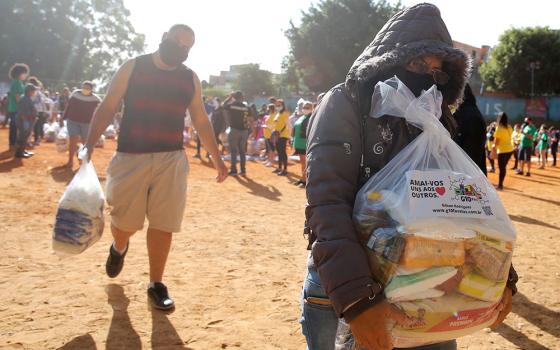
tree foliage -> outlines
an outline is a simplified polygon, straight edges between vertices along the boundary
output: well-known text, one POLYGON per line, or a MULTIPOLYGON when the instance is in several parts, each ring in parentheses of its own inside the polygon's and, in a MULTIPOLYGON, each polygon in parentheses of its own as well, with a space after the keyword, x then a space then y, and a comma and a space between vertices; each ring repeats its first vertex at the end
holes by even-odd
POLYGON ((393 5, 385 0, 323 0, 313 5, 306 11, 302 12, 301 24, 298 28, 292 23, 290 28, 285 33, 291 45, 293 58, 301 72, 303 80, 312 91, 324 91, 343 81, 346 74, 354 61, 361 53, 391 16, 401 9, 401 3, 393 5))
POLYGON ((289 93, 293 93, 297 95, 304 90, 304 84, 302 80, 302 73, 297 64, 293 55, 288 55, 283 58, 282 65, 282 72, 280 76, 279 88, 287 90, 289 93))
POLYGON ((539 62, 540 68, 534 71, 534 88, 535 94, 560 94, 560 30, 554 30, 547 27, 534 27, 536 28, 509 29, 500 36, 499 43, 491 52, 489 61, 481 66, 480 72, 484 82, 490 90, 512 92, 520 96, 531 95, 531 73, 529 67, 531 62, 539 62))
POLYGON ((273 93, 275 89, 272 80, 272 73, 265 70, 261 70, 258 64, 247 64, 236 67, 237 77, 233 83, 234 88, 243 92, 248 97, 265 95, 269 95, 273 93))
POLYGON ((136 33, 129 19, 130 12, 124 7, 123 0, 1 0, 0 5, 1 18, 0 25, 0 68, 4 75, 15 61, 29 64, 32 73, 48 84, 53 86, 67 83, 76 84, 85 79, 106 81, 118 66, 127 58, 142 51, 144 47, 144 35, 136 33))

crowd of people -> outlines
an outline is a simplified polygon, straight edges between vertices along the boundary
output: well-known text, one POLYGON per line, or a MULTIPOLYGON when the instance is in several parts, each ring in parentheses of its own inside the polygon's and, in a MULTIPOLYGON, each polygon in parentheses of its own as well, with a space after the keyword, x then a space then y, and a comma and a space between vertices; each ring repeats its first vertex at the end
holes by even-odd
MULTIPOLYGON (((229 176, 245 176, 247 172, 246 166, 247 158, 261 160, 265 166, 274 168, 272 173, 281 176, 288 176, 288 168, 290 156, 300 164, 300 179, 293 184, 304 189, 306 182, 305 161, 307 124, 317 103, 300 99, 295 110, 291 113, 282 98, 270 97, 268 104, 263 104, 259 110, 254 104, 248 104, 242 92, 237 90, 222 101, 218 98, 203 96, 204 108, 212 124, 216 141, 221 148, 221 156, 231 161, 229 176)), ((34 155, 33 151, 42 141, 62 143, 61 150, 68 151, 67 167, 72 168, 79 145, 85 144, 94 112, 101 101, 100 97, 93 92, 94 84, 90 81, 83 81, 81 88, 72 88, 64 87, 60 92, 50 93, 36 76, 30 76, 29 66, 22 63, 15 63, 11 68, 9 74, 11 80, 9 93, 2 99, 2 117, 0 125, 9 128, 9 148, 17 158, 28 158, 34 155)), ((186 112, 184 140, 187 145, 193 138, 197 144, 195 158, 201 158, 201 150, 203 146, 186 112)), ((118 133, 120 111, 102 138, 116 138, 118 133)), ((207 151, 206 158, 210 158, 207 151)))
MULTIPOLYGON (((266 167, 274 167, 273 173, 279 176, 288 176, 289 154, 300 164, 300 179, 294 184, 305 189, 306 181, 306 164, 307 124, 318 103, 300 99, 294 111, 290 113, 283 99, 272 97, 258 109, 254 104, 248 104, 242 92, 237 90, 222 101, 218 98, 203 96, 204 108, 212 124, 216 141, 221 148, 220 152, 223 158, 231 161, 229 176, 246 176, 246 159, 261 160, 266 167)), ((68 150, 68 160, 65 165, 71 168, 79 146, 86 141, 91 120, 101 98, 93 92, 95 84, 85 80, 80 88, 64 88, 59 92, 51 94, 37 77, 30 75, 29 67, 22 63, 16 63, 10 68, 9 75, 11 80, 9 93, 1 100, 0 126, 9 127, 9 148, 17 158, 28 158, 34 155, 33 151, 42 141, 57 142, 57 136, 63 150, 68 150)), ((558 127, 541 124, 538 130, 531 117, 526 117, 523 123, 509 124, 508 115, 504 112, 499 113, 496 120, 485 126, 484 118, 476 106, 476 100, 468 84, 465 89, 463 102, 454 115, 460 132, 458 142, 485 173, 499 172, 497 189, 502 190, 509 160, 513 157, 514 163, 510 169, 519 175, 531 176, 531 160, 536 156, 538 169, 544 169, 548 166, 556 167, 560 131, 558 127), (486 127, 486 134, 481 136, 479 129, 486 127), (481 153, 479 145, 482 137, 484 146, 481 153)), ((193 138, 196 142, 196 158, 201 158, 202 144, 186 112, 184 140, 187 145, 193 138)), ((117 138, 120 111, 98 144, 102 147, 104 138, 117 138)))
POLYGON ((23 63, 16 63, 10 68, 9 75, 11 80, 9 92, 2 100, 2 119, 0 124, 4 127, 9 127, 9 151, 14 152, 14 158, 31 158, 34 154, 33 149, 40 145, 42 141, 53 142, 60 140, 61 150, 68 150, 68 160, 66 166, 71 168, 79 144, 85 143, 93 113, 102 99, 93 93, 94 85, 91 81, 84 81, 80 89, 65 87, 59 92, 52 94, 44 86, 40 79, 30 75, 29 66, 23 63))
POLYGON ((548 126, 543 124, 537 129, 531 117, 525 117, 522 124, 517 123, 512 126, 508 123, 508 116, 504 111, 498 114, 496 122, 492 122, 487 129, 487 135, 486 152, 490 167, 488 171, 494 173, 496 170, 495 163, 498 162, 499 176, 499 180, 498 189, 503 189, 503 183, 506 173, 507 166, 510 159, 513 155, 514 163, 510 170, 514 170, 517 175, 531 176, 531 162, 533 157, 537 157, 537 165, 539 169, 544 169, 550 165, 556 168, 557 160, 558 146, 560 135, 560 128, 553 126, 548 126), (551 157, 552 163, 548 164, 551 157))
MULTIPOLYGON (((246 163, 248 158, 261 160, 265 166, 274 168, 272 173, 281 176, 288 176, 289 155, 295 156, 301 167, 300 179, 294 184, 304 189, 306 183, 305 158, 307 140, 306 133, 308 122, 317 103, 300 99, 294 111, 289 111, 284 100, 270 96, 268 104, 263 104, 258 110, 254 104, 248 104, 242 92, 237 91, 229 95, 223 102, 218 98, 203 96, 204 107, 213 127, 216 141, 221 147, 221 154, 231 162, 229 176, 243 176, 247 174, 246 163)), ((196 139, 196 149, 195 158, 201 158, 202 145, 196 133, 190 126, 189 116, 186 120, 185 141, 189 142, 192 136, 196 139)), ((210 157, 207 151, 206 158, 210 157)))

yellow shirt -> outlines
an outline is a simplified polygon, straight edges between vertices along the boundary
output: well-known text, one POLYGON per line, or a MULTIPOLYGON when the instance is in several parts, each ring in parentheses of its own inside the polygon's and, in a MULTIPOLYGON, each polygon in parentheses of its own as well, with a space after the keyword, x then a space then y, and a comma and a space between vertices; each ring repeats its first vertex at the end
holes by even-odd
POLYGON ((496 146, 498 154, 505 153, 513 152, 514 149, 512 141, 512 127, 508 125, 507 128, 503 126, 499 124, 494 134, 494 140, 495 138, 494 145, 496 146))
POLYGON ((274 129, 280 133, 279 137, 284 138, 289 138, 290 136, 290 129, 288 123, 289 116, 289 112, 285 110, 285 111, 281 113, 277 113, 275 117, 274 118, 274 129))
POLYGON ((263 129, 263 135, 266 139, 270 139, 271 137, 272 132, 274 129, 274 124, 275 126, 274 120, 275 114, 271 114, 267 116, 267 119, 265 123, 265 127, 263 129))

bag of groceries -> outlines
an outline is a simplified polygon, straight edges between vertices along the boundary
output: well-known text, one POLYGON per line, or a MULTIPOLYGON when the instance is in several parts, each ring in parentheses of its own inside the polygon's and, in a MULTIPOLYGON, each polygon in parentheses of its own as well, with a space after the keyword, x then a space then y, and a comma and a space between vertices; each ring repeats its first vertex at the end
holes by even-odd
MULTIPOLYGON (((497 307, 504 291, 510 267, 516 232, 494 188, 477 166, 451 138, 449 133, 440 122, 442 97, 435 85, 417 97, 395 76, 376 85, 372 100, 371 118, 389 115, 404 118, 408 123, 421 129, 422 133, 367 182, 357 195, 354 210, 354 219, 359 237, 367 252, 373 277, 382 284, 387 301, 406 313, 411 322, 406 326, 389 323, 395 347, 410 347, 450 340, 473 333, 492 324, 498 316, 497 307)), ((352 341, 348 326, 339 326, 337 349, 350 349, 352 341)))
POLYGON ((69 145, 69 137, 66 125, 58 131, 55 142, 56 144, 57 151, 61 153, 68 151, 69 145))
MULTIPOLYGON (((104 216, 103 212, 105 199, 101 185, 93 165, 91 161, 82 160, 82 165, 66 189, 59 202, 55 222, 53 234, 53 250, 59 255, 76 254, 81 253, 100 239, 102 235, 104 227, 104 216)), ((84 151, 87 155, 87 148, 83 148, 80 152, 80 159, 84 159, 84 151)))

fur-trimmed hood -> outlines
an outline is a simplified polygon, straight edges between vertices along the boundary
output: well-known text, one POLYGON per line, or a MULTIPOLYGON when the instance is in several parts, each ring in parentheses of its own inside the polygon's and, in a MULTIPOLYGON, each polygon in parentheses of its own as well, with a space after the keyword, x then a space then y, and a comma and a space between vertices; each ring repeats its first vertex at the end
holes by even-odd
POLYGON ((362 100, 378 81, 388 79, 396 69, 404 67, 412 58, 428 54, 434 55, 442 58, 444 62, 442 69, 449 74, 451 80, 445 85, 444 97, 449 104, 457 102, 461 99, 464 87, 470 74, 471 62, 468 56, 462 51, 453 47, 453 43, 445 24, 442 19, 438 8, 434 4, 422 3, 403 10, 393 16, 378 33, 375 38, 355 61, 347 75, 345 85, 351 96, 357 100, 362 100))

